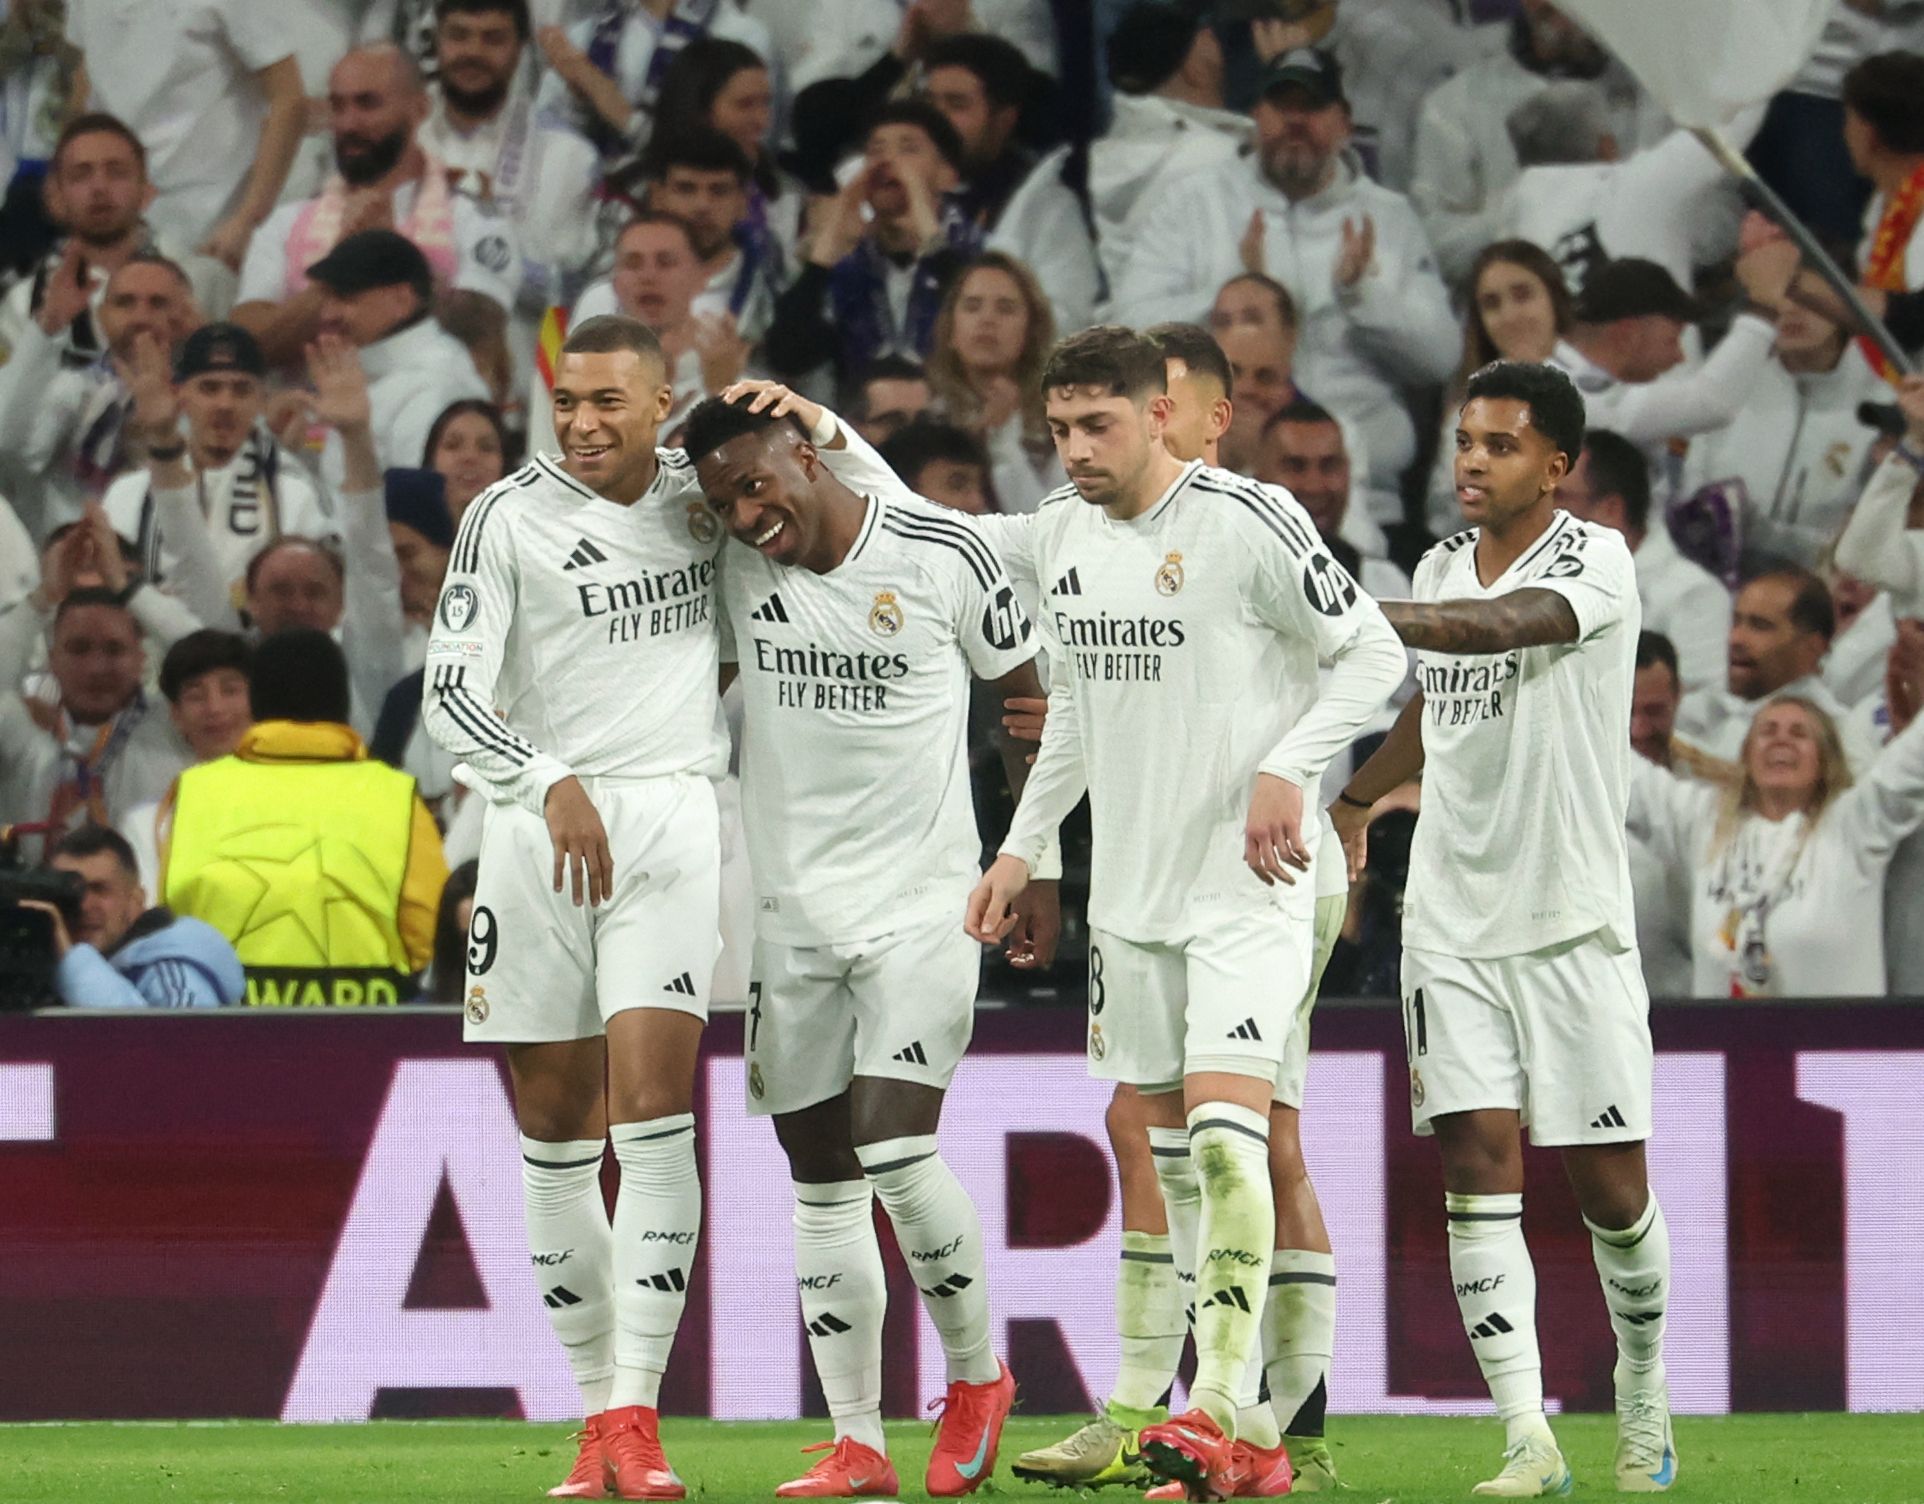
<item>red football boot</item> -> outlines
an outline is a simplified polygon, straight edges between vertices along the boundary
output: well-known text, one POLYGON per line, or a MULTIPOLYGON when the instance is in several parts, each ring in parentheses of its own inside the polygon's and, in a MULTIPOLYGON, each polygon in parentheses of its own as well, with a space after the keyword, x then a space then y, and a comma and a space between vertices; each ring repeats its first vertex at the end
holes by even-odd
POLYGON ((993 1472, 1001 1431, 1015 1400, 1016 1384, 1006 1363, 999 1361, 1000 1376, 996 1381, 978 1384, 951 1382, 943 1401, 936 1442, 926 1473, 926 1488, 933 1498, 957 1497, 971 1493, 993 1472))
POLYGON ((582 1431, 576 1434, 579 1445, 576 1461, 563 1483, 547 1491, 550 1497, 599 1500, 608 1498, 612 1495, 613 1473, 604 1453, 603 1416, 595 1415, 586 1418, 582 1431))
POLYGON ((686 1497, 686 1487, 668 1464, 659 1439, 657 1410, 642 1405, 607 1410, 602 1417, 605 1454, 611 1467, 613 1481, 612 1496, 624 1500, 680 1500, 686 1497))
POLYGON ((1206 1412, 1196 1408, 1140 1432, 1139 1448, 1145 1463, 1157 1477, 1186 1485, 1192 1498, 1223 1497, 1216 1486, 1219 1479, 1226 1482, 1233 1469, 1235 1444, 1206 1412))
POLYGON ((851 1498, 896 1494, 899 1490, 898 1475, 891 1461, 884 1455, 851 1437, 844 1437, 837 1441, 821 1443, 804 1448, 804 1453, 828 1452, 800 1478, 781 1484, 775 1491, 777 1498, 851 1498))

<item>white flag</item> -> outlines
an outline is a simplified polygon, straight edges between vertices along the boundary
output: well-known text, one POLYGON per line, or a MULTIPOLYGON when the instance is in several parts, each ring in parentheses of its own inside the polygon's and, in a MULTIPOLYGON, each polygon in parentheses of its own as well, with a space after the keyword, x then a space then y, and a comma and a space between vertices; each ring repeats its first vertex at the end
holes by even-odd
POLYGON ((1723 127, 1743 111, 1778 93, 1811 54, 1836 0, 1558 0, 1559 7, 1622 61, 1678 124, 1688 127, 1723 127))

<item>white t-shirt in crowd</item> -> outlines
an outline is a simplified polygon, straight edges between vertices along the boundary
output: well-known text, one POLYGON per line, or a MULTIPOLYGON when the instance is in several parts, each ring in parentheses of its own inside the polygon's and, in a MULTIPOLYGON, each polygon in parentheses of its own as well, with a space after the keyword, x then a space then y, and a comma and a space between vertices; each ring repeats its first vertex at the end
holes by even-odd
POLYGON ((1635 946, 1635 929, 1624 828, 1629 766, 1628 727, 1640 609, 1630 553, 1621 534, 1557 511, 1543 536, 1488 587, 1477 577, 1477 528, 1443 541, 1423 556, 1412 583, 1416 601, 1490 600, 1524 589, 1552 590, 1570 602, 1580 629, 1576 642, 1518 649, 1495 655, 1457 655, 1418 650, 1424 774, 1423 807, 1412 845, 1403 934, 1406 947, 1467 959, 1521 955, 1597 933, 1617 949, 1635 946))
POLYGON ((95 105, 125 121, 142 139, 157 197, 147 214, 151 222, 189 244, 197 244, 229 210, 252 165, 266 113, 265 97, 253 75, 293 53, 277 6, 256 0, 67 0, 67 37, 82 52, 95 105))
POLYGON ((1036 634, 994 552, 965 518, 932 503, 875 497, 847 558, 826 574, 773 563, 749 547, 731 542, 723 557, 723 658, 739 660, 745 705, 742 769, 743 822, 756 889, 758 934, 781 944, 816 947, 868 939, 941 914, 958 914, 979 871, 980 849, 968 774, 967 739, 971 678, 998 679, 1036 656, 1036 634))

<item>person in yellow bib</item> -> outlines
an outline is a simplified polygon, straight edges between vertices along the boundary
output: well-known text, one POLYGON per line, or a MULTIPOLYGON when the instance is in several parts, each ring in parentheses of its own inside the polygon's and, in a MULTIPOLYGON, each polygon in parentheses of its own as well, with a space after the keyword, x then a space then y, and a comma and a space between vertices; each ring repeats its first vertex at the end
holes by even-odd
POLYGON ((161 838, 161 893, 175 914, 202 919, 228 938, 246 969, 249 1006, 369 1006, 406 1001, 432 952, 437 903, 448 873, 437 828, 410 777, 372 758, 350 725, 347 662, 328 634, 301 628, 270 636, 255 651, 248 688, 255 721, 232 754, 186 770, 173 788, 161 838))

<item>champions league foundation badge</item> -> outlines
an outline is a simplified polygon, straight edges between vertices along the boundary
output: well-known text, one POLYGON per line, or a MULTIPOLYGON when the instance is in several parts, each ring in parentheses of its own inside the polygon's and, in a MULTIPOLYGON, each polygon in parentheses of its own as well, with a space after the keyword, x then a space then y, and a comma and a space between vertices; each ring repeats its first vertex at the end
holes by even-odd
POLYGON ((1181 552, 1171 551, 1156 571, 1154 583, 1157 591, 1164 596, 1174 596, 1184 588, 1185 578, 1181 552))
POLYGON ((698 543, 705 546, 712 544, 719 538, 721 530, 720 520, 706 502, 690 502, 687 508, 687 524, 691 537, 698 543))
POLYGON ((886 637, 897 635, 904 627, 904 615, 893 592, 884 590, 877 593, 868 618, 868 626, 875 632, 886 637))
POLYGON ((465 1015, 468 1022, 477 1026, 485 1023, 489 1015, 489 1006, 484 987, 477 985, 470 989, 465 1005, 465 1015))

